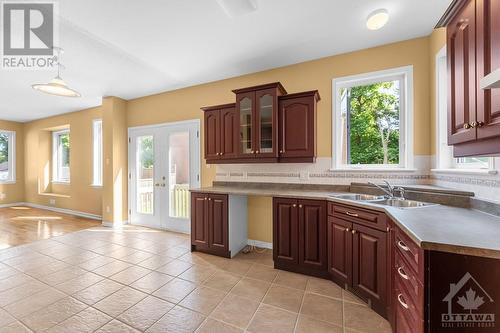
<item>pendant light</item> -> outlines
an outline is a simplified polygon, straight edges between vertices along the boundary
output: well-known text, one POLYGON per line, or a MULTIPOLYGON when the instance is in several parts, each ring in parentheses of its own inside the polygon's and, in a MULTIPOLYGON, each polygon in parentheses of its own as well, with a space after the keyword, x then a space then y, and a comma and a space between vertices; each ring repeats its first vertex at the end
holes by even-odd
POLYGON ((66 97, 81 97, 81 94, 77 91, 70 88, 60 76, 61 67, 65 67, 60 63, 60 54, 64 51, 60 48, 53 48, 57 53, 57 76, 53 79, 47 83, 39 84, 33 84, 32 88, 36 90, 47 94, 66 97))

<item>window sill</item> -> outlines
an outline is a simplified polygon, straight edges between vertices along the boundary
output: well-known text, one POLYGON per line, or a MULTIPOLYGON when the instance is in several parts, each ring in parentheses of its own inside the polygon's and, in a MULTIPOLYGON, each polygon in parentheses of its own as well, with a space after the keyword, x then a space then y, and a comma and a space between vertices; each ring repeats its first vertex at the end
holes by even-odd
POLYGON ((68 186, 71 185, 70 181, 51 181, 52 184, 59 185, 64 185, 68 186))
POLYGON ((39 195, 44 196, 56 197, 65 198, 72 198, 70 197, 72 196, 63 194, 47 192, 42 192, 44 193, 39 193, 39 195))
POLYGON ((406 173, 415 172, 419 170, 412 168, 400 168, 394 167, 396 168, 371 168, 362 167, 358 168, 330 168, 329 171, 332 172, 408 172, 406 173))
POLYGON ((16 184, 16 181, 14 180, 7 180, 5 181, 0 181, 0 185, 5 185, 16 184))
POLYGON ((104 186, 101 184, 90 184, 90 187, 97 188, 101 188, 104 186))
POLYGON ((497 175, 498 171, 497 170, 487 169, 481 170, 483 169, 431 169, 432 174, 433 173, 444 174, 452 174, 473 175, 497 175))

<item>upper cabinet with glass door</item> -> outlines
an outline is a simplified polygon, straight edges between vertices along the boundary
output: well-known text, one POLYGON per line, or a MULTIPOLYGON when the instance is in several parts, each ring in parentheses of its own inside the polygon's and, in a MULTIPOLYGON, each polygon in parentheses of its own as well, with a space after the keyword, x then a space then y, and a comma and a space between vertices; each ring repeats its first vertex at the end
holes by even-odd
POLYGON ((316 153, 316 104, 319 100, 319 95, 316 90, 302 93, 288 94, 279 82, 234 90, 236 97, 236 103, 206 107, 201 108, 204 112, 204 143, 206 164, 233 163, 272 163, 277 162, 300 163, 311 163, 315 161, 316 153))
POLYGON ((278 98, 287 92, 279 82, 269 84, 240 89, 232 90, 236 95, 236 111, 239 116, 238 157, 241 159, 258 159, 263 162, 270 162, 277 161, 278 155, 278 98))

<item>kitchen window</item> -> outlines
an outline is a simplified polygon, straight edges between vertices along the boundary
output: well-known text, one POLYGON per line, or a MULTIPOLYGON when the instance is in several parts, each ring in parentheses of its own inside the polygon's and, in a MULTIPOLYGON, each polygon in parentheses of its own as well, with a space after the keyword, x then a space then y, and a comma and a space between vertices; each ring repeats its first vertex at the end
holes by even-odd
POLYGON ((102 125, 102 119, 97 119, 93 121, 93 186, 102 186, 103 172, 103 148, 102 125))
POLYGON ((4 183, 15 182, 15 148, 16 134, 14 131, 0 130, 0 183, 4 183))
POLYGON ((333 123, 333 145, 334 167, 338 169, 378 169, 411 168, 413 159, 412 150, 412 84, 413 70, 411 66, 376 72, 333 79, 334 112, 333 123))
POLYGON ((70 133, 69 128, 65 130, 57 131, 53 132, 53 182, 60 183, 70 183, 70 133))
POLYGON ((447 112, 447 70, 446 47, 443 47, 436 56, 436 118, 437 127, 436 125, 437 151, 436 166, 437 170, 462 171, 482 171, 487 172, 494 169, 494 159, 490 157, 482 157, 476 156, 457 158, 453 158, 453 147, 448 145, 448 130, 447 125, 448 119, 447 112))

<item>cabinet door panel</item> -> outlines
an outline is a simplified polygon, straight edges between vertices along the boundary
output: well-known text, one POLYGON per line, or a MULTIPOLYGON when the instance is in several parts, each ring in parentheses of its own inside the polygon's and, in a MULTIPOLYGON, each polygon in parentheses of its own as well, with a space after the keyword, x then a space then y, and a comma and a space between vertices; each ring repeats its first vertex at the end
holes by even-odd
POLYGON ((194 245, 199 249, 208 249, 208 210, 207 195, 202 193, 191 193, 191 235, 192 245, 194 245))
POLYGON ((327 265, 326 242, 327 238, 326 229, 326 202, 310 200, 298 200, 299 228, 299 265, 313 269, 320 270, 327 270, 327 265))
POLYGON ((254 129, 255 123, 255 92, 237 94, 236 107, 238 114, 239 122, 238 145, 238 155, 245 158, 254 157, 255 145, 254 141, 255 139, 254 129))
POLYGON ((477 133, 478 139, 500 136, 500 89, 492 89, 484 90, 480 88, 480 82, 482 78, 500 67, 500 2, 493 0, 477 0, 477 53, 476 57, 477 85, 477 120, 485 124, 477 129, 477 133))
POLYGON ((206 111, 204 115, 205 129, 205 159, 218 159, 220 150, 220 110, 213 110, 211 111, 206 111))
POLYGON ((328 217, 328 269, 333 280, 338 284, 343 286, 352 284, 352 223, 338 218, 328 217))
POLYGON ((449 145, 476 140, 476 128, 466 128, 470 124, 476 120, 476 90, 475 77, 476 73, 475 68, 475 1, 470 1, 455 18, 450 23, 447 28, 447 50, 448 72, 448 143, 449 145))
POLYGON ((277 141, 277 109, 278 107, 276 89, 266 89, 262 90, 255 91, 255 118, 256 122, 255 127, 255 131, 256 157, 277 157, 277 151, 276 147, 277 141))
POLYGON ((220 148, 221 158, 235 158, 237 155, 237 141, 238 122, 236 110, 233 106, 232 108, 225 108, 220 111, 220 122, 221 126, 220 141, 220 148))
POLYGON ((279 261, 285 263, 294 263, 298 264, 298 223, 297 200, 292 199, 274 198, 273 201, 273 257, 275 261, 279 261))
POLYGON ((315 106, 314 97, 302 97, 293 99, 286 99, 280 102, 279 112, 280 130, 280 148, 279 155, 284 158, 289 157, 314 157, 315 153, 315 112, 314 108, 315 106))
POLYGON ((359 225, 355 224, 353 228, 355 232, 353 239, 353 287, 358 293, 371 300, 374 304, 383 308, 386 304, 387 292, 387 280, 387 233, 359 225))
POLYGON ((209 210, 209 246, 211 250, 220 251, 228 251, 228 216, 227 195, 220 195, 210 194, 208 202, 209 210))

